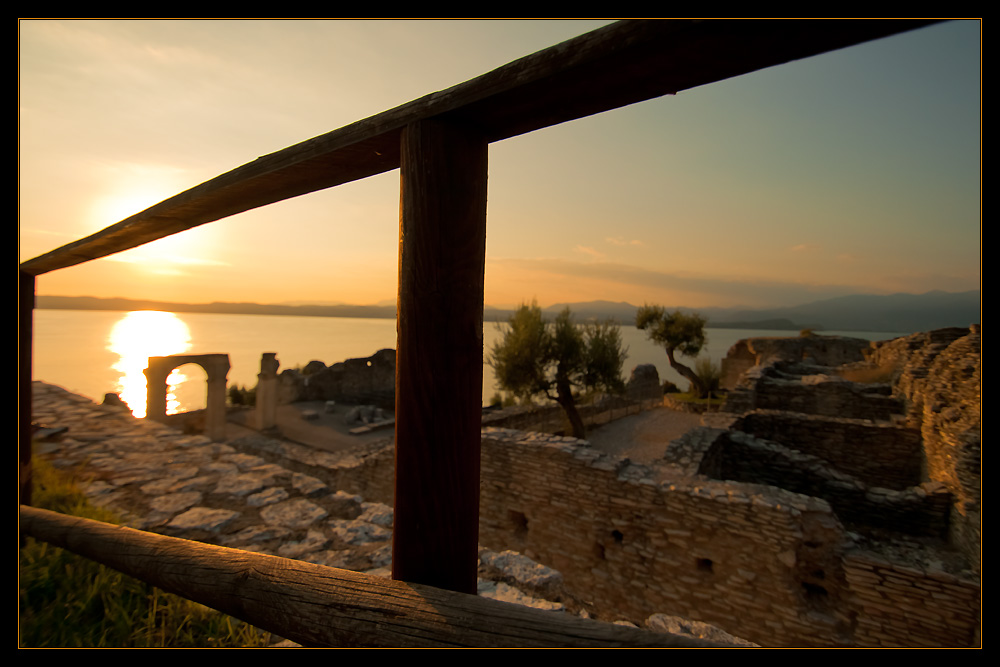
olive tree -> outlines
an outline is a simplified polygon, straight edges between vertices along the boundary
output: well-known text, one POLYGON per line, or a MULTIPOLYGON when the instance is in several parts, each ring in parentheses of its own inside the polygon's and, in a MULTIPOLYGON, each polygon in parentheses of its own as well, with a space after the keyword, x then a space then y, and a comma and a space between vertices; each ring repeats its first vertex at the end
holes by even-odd
POLYGON ((557 402, 565 411, 575 437, 585 438, 585 427, 576 405, 574 391, 587 390, 619 391, 623 389, 622 370, 626 354, 618 325, 610 320, 601 323, 575 324, 570 309, 566 308, 551 322, 546 322, 537 303, 523 304, 500 329, 504 335, 493 347, 486 360, 493 369, 500 388, 520 398, 542 397, 557 402))
POLYGON ((704 397, 709 389, 696 372, 676 359, 677 354, 696 358, 707 342, 705 331, 706 319, 697 313, 685 314, 678 310, 668 314, 662 306, 654 305, 645 305, 637 310, 636 327, 645 331, 649 340, 664 347, 671 367, 688 380, 692 386, 692 390, 699 397, 704 397))

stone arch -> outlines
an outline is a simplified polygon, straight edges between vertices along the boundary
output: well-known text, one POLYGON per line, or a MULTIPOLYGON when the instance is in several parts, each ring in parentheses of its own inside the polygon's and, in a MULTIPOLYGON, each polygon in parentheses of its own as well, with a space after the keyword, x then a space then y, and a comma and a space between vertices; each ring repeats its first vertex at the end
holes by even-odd
POLYGON ((202 365, 194 363, 185 363, 177 366, 169 373, 166 379, 168 390, 166 409, 168 420, 174 421, 171 416, 172 410, 191 411, 204 411, 207 407, 207 373, 202 365), (181 383, 178 387, 175 381, 179 379, 181 383))
POLYGON ((206 433, 212 440, 221 441, 225 439, 226 403, 227 376, 230 369, 230 362, 227 354, 206 354, 202 355, 174 355, 148 358, 148 367, 143 371, 147 380, 147 394, 146 417, 163 422, 166 417, 167 377, 175 368, 188 363, 194 363, 202 367, 207 373, 206 433))

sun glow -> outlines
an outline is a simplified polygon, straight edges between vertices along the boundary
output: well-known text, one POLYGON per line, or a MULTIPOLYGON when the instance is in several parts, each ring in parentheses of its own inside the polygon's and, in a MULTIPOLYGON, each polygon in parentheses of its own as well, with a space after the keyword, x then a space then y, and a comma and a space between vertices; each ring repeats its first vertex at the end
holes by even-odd
MULTIPOLYGON (((158 204, 185 187, 190 175, 181 169, 160 165, 122 163, 104 166, 98 177, 107 184, 105 194, 91 199, 86 217, 88 232, 109 227, 158 204)), ((148 274, 172 276, 186 275, 196 266, 223 265, 212 256, 219 247, 219 229, 200 228, 172 235, 125 252, 110 256, 107 260, 127 263, 140 267, 148 274)))
MULTIPOLYGON (((172 313, 155 311, 131 311, 114 325, 109 335, 107 349, 119 355, 121 359, 113 365, 114 369, 122 374, 118 383, 120 396, 128 405, 135 417, 143 418, 146 411, 146 380, 143 370, 148 366, 148 358, 152 356, 165 356, 182 353, 191 348, 190 332, 186 324, 172 313)), ((180 406, 176 396, 176 389, 189 378, 175 369, 168 378, 167 414, 175 414, 180 406)))

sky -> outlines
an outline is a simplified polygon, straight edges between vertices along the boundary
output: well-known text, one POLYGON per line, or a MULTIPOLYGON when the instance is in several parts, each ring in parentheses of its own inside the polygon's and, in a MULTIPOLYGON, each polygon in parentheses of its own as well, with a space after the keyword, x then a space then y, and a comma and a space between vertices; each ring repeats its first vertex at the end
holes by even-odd
MULTIPOLYGON (((541 304, 602 300, 694 307, 778 307, 844 295, 979 290, 981 270, 981 23, 961 19, 768 69, 523 135, 490 145, 485 304, 504 308, 535 299, 541 304)), ((265 155, 450 86, 608 23, 604 21, 520 20, 21 20, 19 24, 19 262, 98 231, 195 185, 265 155)), ((37 294, 134 298, 184 302, 336 303, 369 304, 395 300, 398 259, 399 171, 389 173, 243 213, 108 258, 42 275, 36 285, 37 294)))

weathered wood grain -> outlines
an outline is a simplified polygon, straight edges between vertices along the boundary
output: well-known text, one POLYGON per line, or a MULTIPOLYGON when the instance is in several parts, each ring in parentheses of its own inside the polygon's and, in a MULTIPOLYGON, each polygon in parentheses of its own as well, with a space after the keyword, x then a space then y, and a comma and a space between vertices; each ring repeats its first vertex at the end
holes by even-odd
POLYGON ((286 638, 311 647, 697 647, 714 646, 707 642, 582 619, 558 612, 545 611, 463 594, 297 561, 169 537, 29 507, 20 506, 21 533, 76 553, 168 591, 204 604, 286 638))
POLYGON ((432 119, 408 125, 402 137, 395 425, 395 503, 393 545, 393 577, 468 593, 475 593, 478 540, 484 283, 486 238, 488 144, 477 130, 432 119))

